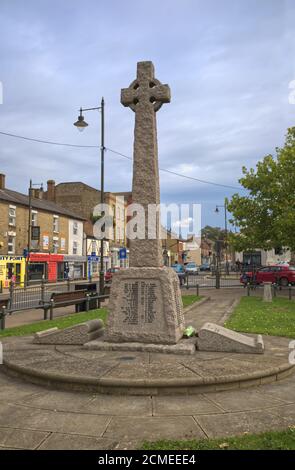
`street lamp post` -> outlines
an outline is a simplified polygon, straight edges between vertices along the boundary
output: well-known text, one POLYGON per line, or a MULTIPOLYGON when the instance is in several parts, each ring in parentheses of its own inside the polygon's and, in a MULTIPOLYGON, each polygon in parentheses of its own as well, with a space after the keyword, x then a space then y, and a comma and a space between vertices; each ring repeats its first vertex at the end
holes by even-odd
MULTIPOLYGON (((77 120, 74 124, 78 129, 78 130, 82 131, 89 125, 84 119, 83 112, 87 111, 100 110, 101 112, 101 144, 100 148, 101 162, 101 190, 100 188, 101 196, 101 204, 104 204, 104 154, 105 152, 104 137, 105 132, 104 127, 104 106, 105 108, 104 97, 101 100, 101 106, 99 107, 80 109, 80 113, 77 120)), ((104 237, 101 238, 100 253, 100 294, 103 295, 104 293, 104 237)))
POLYGON ((223 208, 224 209, 225 219, 225 249, 226 267, 226 274, 229 274, 228 257, 228 238, 227 219, 227 198, 225 198, 225 203, 222 205, 216 205, 215 213, 219 213, 219 208, 223 208))

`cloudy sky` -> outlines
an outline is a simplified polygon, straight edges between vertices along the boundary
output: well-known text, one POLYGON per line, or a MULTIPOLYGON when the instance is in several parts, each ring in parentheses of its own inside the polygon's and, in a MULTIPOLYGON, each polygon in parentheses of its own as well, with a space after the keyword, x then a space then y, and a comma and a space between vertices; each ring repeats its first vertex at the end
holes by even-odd
MULTIPOLYGON (((99 112, 87 113, 88 129, 79 134, 72 124, 80 107, 98 106, 103 95, 106 102, 106 146, 132 157, 134 113, 120 105, 120 89, 128 86, 135 77, 137 60, 153 60, 158 80, 170 84, 172 100, 157 113, 160 167, 171 171, 224 185, 237 187, 242 165, 254 166, 257 161, 283 143, 287 127, 295 125, 295 106, 288 102, 290 80, 295 80, 295 51, 294 42, 295 2, 280 0, 85 0, 0 0, 0 80, 3 85, 3 103, 0 107, 0 131, 41 139, 85 145, 99 144, 99 112)), ((30 178, 37 183, 53 179, 57 182, 79 180, 99 188, 99 150, 71 148, 27 142, 0 135, 0 172, 7 174, 7 187, 25 192, 30 178)), ((225 196, 229 196, 236 190, 198 182, 161 172, 161 202, 202 203, 202 224, 223 225, 223 215, 214 214, 215 204, 222 204, 225 196)), ((132 162, 110 152, 106 152, 106 189, 112 191, 130 191, 132 162)))

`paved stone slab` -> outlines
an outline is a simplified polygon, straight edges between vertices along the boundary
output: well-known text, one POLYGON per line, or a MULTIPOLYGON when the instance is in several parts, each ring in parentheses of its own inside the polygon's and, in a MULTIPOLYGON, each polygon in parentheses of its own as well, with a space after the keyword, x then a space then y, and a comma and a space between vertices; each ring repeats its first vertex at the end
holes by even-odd
POLYGON ((209 438, 227 437, 228 436, 241 435, 245 433, 257 433, 282 429, 286 429, 288 425, 287 421, 280 417, 270 414, 268 410, 262 411, 250 411, 252 412, 227 413, 215 415, 202 415, 195 416, 195 418, 209 438))
POLYGON ((80 410, 84 412, 93 414, 119 416, 152 416, 152 401, 151 397, 134 396, 130 401, 130 397, 126 396, 121 396, 120 398, 109 395, 100 395, 93 398, 85 405, 80 410))
POLYGON ((223 327, 219 325, 206 322, 198 332, 197 345, 198 350, 203 351, 229 352, 258 354, 262 354, 264 351, 264 346, 261 334, 255 337, 255 338, 238 333, 223 327))
POLYGON ((50 434, 46 432, 23 430, 25 429, 20 429, 4 428, 0 427, 0 445, 9 448, 14 449, 28 449, 33 450, 37 448, 50 434))
POLYGON ((76 411, 80 410, 93 400, 93 396, 86 394, 81 394, 59 391, 45 391, 35 395, 28 396, 23 399, 15 401, 16 403, 34 407, 34 408, 51 410, 62 411, 73 411, 73 403, 75 403, 75 409, 76 411))
POLYGON ((270 410, 272 414, 281 418, 284 418, 287 425, 294 425, 295 421, 295 407, 294 403, 289 405, 285 405, 278 408, 273 408, 270 410))
POLYGON ((143 418, 133 417, 123 418, 122 416, 113 418, 104 435, 104 437, 113 438, 121 440, 134 440, 140 438, 141 442, 146 439, 150 440, 167 439, 184 439, 203 438, 206 436, 196 423, 192 417, 153 417, 145 418, 143 426, 143 418))
POLYGON ((4 384, 0 383, 0 403, 4 403, 8 401, 15 401, 23 399, 32 397, 33 398, 40 393, 40 389, 32 385, 28 385, 21 382, 14 385, 12 381, 8 381, 10 382, 4 384))
POLYGON ((106 416, 102 416, 78 413, 72 410, 74 412, 60 412, 35 409, 28 407, 15 405, 7 407, 5 411, 0 413, 0 427, 14 427, 22 429, 33 430, 67 433, 68 434, 78 434, 99 437, 103 434, 109 422, 110 418, 106 416))
MULTIPOLYGON (((218 406, 225 411, 238 411, 258 409, 259 410, 266 408, 269 408, 273 406, 278 406, 283 405, 281 401, 274 398, 268 397, 261 393, 256 389, 244 390, 230 391, 224 392, 205 394, 207 398, 218 406)), ((264 389, 262 387, 261 391, 264 389)))
POLYGON ((259 388, 260 393, 267 398, 276 398, 288 403, 295 403, 295 382, 292 375, 290 378, 270 385, 265 385, 259 388))
POLYGON ((214 404, 201 395, 192 395, 190 396, 182 395, 168 397, 158 396, 153 397, 153 412, 154 416, 166 416, 185 415, 189 416, 197 414, 202 414, 215 413, 222 412, 222 409, 216 404, 214 404))
POLYGON ((45 440, 39 448, 39 450, 111 450, 115 449, 118 444, 117 442, 111 439, 97 438, 85 436, 77 435, 72 435, 57 433, 53 433, 45 440))
POLYGON ((80 358, 85 360, 90 363, 92 362, 96 363, 98 361, 101 363, 107 363, 112 364, 126 361, 127 359, 132 360, 133 363, 150 363, 150 354, 147 352, 142 352, 134 351, 130 352, 124 351, 106 351, 88 350, 84 348, 78 348, 76 347, 70 348, 67 346, 59 346, 55 349, 62 352, 66 355, 75 358, 80 358))
POLYGON ((103 328, 104 324, 101 319, 95 319, 63 329, 53 328, 39 332, 35 334, 33 342, 39 344, 59 344, 82 345, 88 342, 97 338, 103 334, 103 328))

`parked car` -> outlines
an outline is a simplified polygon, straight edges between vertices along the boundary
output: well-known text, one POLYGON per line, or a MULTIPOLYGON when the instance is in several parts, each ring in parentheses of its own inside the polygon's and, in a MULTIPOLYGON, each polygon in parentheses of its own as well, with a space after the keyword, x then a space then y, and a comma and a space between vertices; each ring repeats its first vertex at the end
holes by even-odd
POLYGON ((278 283, 282 286, 287 286, 290 284, 295 285, 295 266, 284 265, 283 264, 277 265, 263 267, 255 271, 245 271, 241 276, 239 281, 245 285, 248 282, 253 282, 257 284, 261 284, 264 282, 278 283))
POLYGON ((211 270, 210 265, 209 263, 203 263, 200 267, 200 271, 204 272, 205 271, 209 271, 211 270))
POLYGON ((186 264, 185 268, 185 272, 190 275, 190 274, 194 275, 198 275, 199 273, 199 268, 196 264, 195 262, 190 262, 186 264))
POLYGON ((181 264, 175 264, 171 266, 173 270, 177 273, 180 283, 180 285, 183 285, 186 277, 185 269, 183 265, 181 264))
POLYGON ((112 267, 114 268, 110 268, 106 271, 105 276, 105 280, 106 284, 107 282, 111 282, 112 278, 114 273, 119 271, 121 269, 118 267, 112 267))

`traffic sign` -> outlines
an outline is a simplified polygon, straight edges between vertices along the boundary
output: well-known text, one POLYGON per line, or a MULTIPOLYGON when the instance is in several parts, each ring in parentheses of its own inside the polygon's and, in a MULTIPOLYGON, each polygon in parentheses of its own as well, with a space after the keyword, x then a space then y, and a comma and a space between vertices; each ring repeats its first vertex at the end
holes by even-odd
POLYGON ((126 259, 127 257, 127 249, 125 248, 121 248, 119 251, 119 257, 120 261, 122 259, 126 259))

